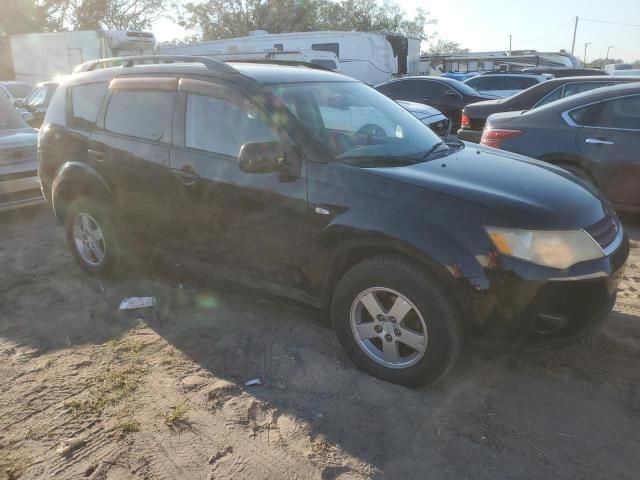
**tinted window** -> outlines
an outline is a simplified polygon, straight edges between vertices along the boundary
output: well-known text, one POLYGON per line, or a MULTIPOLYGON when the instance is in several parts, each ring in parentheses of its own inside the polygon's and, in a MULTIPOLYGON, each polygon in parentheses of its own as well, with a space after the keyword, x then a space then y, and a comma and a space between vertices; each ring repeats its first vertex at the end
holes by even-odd
POLYGON ((479 76, 473 78, 466 81, 465 84, 472 87, 477 90, 487 90, 488 88, 488 79, 485 77, 479 76))
POLYGON ((640 130, 640 95, 636 95, 602 102, 601 107, 596 115, 589 121, 589 125, 613 128, 640 130))
POLYGON ((266 116, 248 100, 244 100, 230 92, 225 98, 192 94, 188 94, 185 127, 185 146, 233 157, 237 157, 243 144, 251 142, 279 141, 278 135, 267 123, 266 116))
POLYGON ((312 50, 317 51, 326 51, 335 53, 336 56, 339 57, 339 44, 337 43, 322 43, 318 44, 312 44, 312 50))
POLYGON ((317 59, 313 59, 312 58, 311 63, 333 70, 337 70, 337 66, 335 62, 331 60, 317 59))
POLYGON ((562 98, 563 94, 563 86, 559 86, 561 87, 558 87, 536 104, 534 108, 540 106, 545 105, 561 98, 562 98))
POLYGON ((5 84, 5 87, 14 98, 23 98, 27 96, 33 87, 28 84, 17 83, 15 84, 5 84))
POLYGON ((579 83, 578 82, 574 83, 570 83, 566 84, 563 93, 563 97, 567 97, 573 95, 609 85, 611 85, 611 82, 583 82, 579 83))
POLYGON ((173 107, 175 92, 162 90, 115 90, 110 98, 105 119, 105 129, 110 132, 132 136, 148 140, 170 143, 172 130, 173 107))
POLYGON ((69 124, 73 127, 90 129, 94 126, 104 97, 108 88, 108 84, 104 82, 102 83, 96 83, 80 85, 72 87, 68 90, 69 100, 69 124))
POLYGON ((15 129, 24 128, 28 126, 22 119, 10 101, 2 96, 0 96, 0 130, 9 129, 15 129))

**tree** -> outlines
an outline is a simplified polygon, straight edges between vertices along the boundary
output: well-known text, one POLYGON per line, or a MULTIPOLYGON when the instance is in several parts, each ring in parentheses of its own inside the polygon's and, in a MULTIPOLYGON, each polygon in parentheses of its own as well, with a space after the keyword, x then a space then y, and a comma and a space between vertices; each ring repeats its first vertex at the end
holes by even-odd
POLYGON ((324 30, 339 30, 378 31, 397 32, 422 39, 426 38, 425 26, 430 23, 426 12, 419 9, 414 19, 409 19, 396 3, 377 0, 343 0, 336 2, 329 0, 207 0, 198 3, 190 2, 185 5, 181 15, 180 24, 185 28, 197 31, 200 40, 208 40, 247 35, 251 30, 266 30, 272 33, 324 30))
POLYGON ((428 47, 426 53, 429 55, 440 55, 461 53, 465 53, 469 52, 469 48, 462 48, 460 44, 456 42, 443 39, 437 37, 437 35, 433 35, 435 36, 427 43, 428 47))
POLYGON ((606 65, 609 64, 624 63, 622 59, 615 59, 611 58, 607 59, 601 58, 597 58, 599 59, 595 59, 590 62, 588 62, 588 66, 594 68, 603 68, 605 64, 606 65))

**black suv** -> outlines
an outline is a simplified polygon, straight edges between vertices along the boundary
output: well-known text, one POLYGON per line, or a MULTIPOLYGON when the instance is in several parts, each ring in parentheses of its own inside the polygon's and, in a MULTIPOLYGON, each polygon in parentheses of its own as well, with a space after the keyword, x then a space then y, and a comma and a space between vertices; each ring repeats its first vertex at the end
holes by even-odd
POLYGON ((562 169, 489 148, 465 146, 462 142, 445 143, 404 108, 366 85, 335 73, 306 67, 224 62, 201 57, 141 57, 118 61, 121 68, 110 68, 107 61, 90 63, 59 85, 40 132, 39 176, 44 194, 65 227, 71 251, 79 265, 92 275, 114 274, 121 265, 124 245, 139 244, 199 261, 216 272, 330 310, 338 337, 351 359, 367 372, 392 382, 415 384, 431 382, 444 375, 459 357, 465 342, 532 349, 571 342, 596 328, 614 305, 616 287, 630 248, 623 228, 607 201, 597 192, 562 169), (137 66, 135 62, 177 62, 137 66))

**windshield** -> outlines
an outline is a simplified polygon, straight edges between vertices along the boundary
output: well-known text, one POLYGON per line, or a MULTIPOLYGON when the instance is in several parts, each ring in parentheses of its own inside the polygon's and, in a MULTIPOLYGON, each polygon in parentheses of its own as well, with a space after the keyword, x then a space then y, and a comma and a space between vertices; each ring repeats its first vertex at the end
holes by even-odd
POLYGON ((0 96, 0 130, 16 129, 23 128, 28 126, 22 119, 13 105, 5 98, 0 96))
POLYGON ((13 83, 11 84, 4 84, 5 88, 8 90, 12 97, 17 98, 23 98, 28 95, 32 88, 29 84, 13 83))
POLYGON ((414 116, 392 100, 370 87, 358 82, 320 82, 316 83, 274 85, 268 88, 310 132, 315 139, 328 148, 333 155, 339 159, 347 159, 356 157, 369 158, 406 158, 407 162, 420 159, 436 145, 441 143, 440 138, 414 116))

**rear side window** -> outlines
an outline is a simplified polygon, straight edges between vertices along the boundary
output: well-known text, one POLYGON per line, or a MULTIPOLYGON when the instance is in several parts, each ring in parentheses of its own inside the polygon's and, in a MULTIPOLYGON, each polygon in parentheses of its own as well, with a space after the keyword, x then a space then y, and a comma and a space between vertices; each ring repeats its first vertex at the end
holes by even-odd
POLYGON ((591 90, 597 88, 607 86, 613 84, 610 82, 584 82, 580 83, 576 82, 577 83, 570 83, 565 86, 563 97, 567 97, 573 95, 591 90))
POLYGON ((602 102, 601 107, 590 123, 591 126, 606 127, 620 129, 640 130, 640 95, 632 96, 610 100, 602 102))
POLYGON ((75 86, 68 89, 68 124, 72 127, 84 129, 92 129, 95 125, 98 114, 103 100, 108 89, 108 85, 105 81, 100 83, 94 83, 75 86))
POLYGON ((168 143, 172 142, 172 127, 175 92, 164 90, 115 90, 112 94, 107 109, 105 119, 105 129, 109 132, 131 136, 147 140, 168 143))

